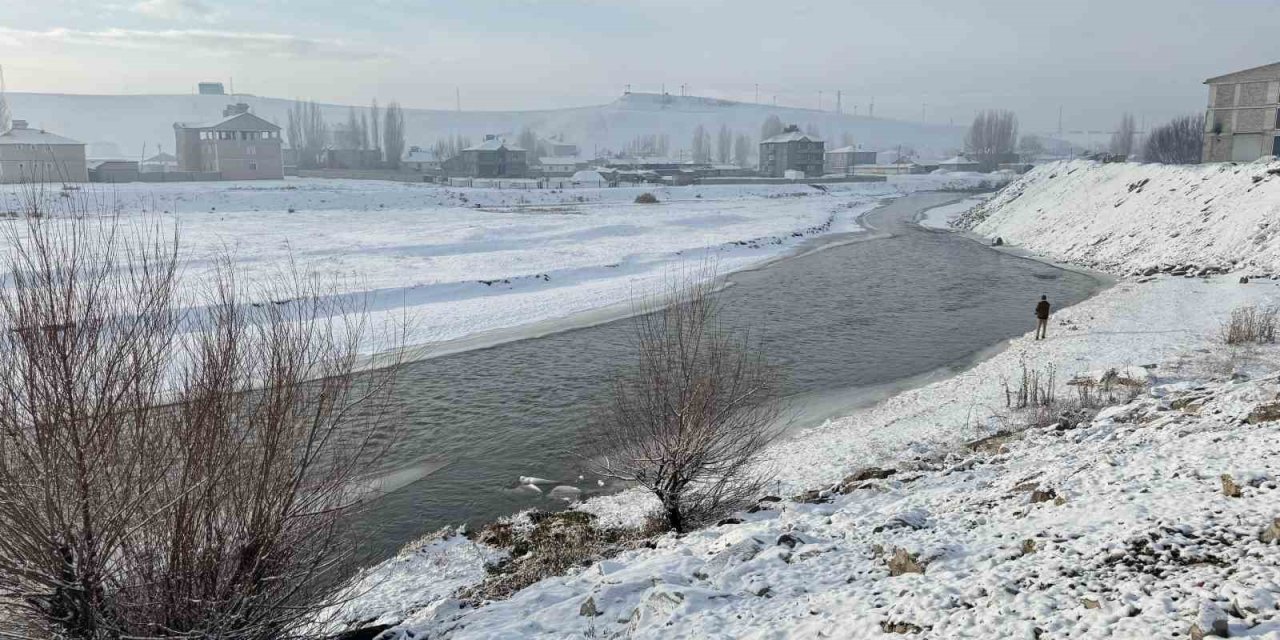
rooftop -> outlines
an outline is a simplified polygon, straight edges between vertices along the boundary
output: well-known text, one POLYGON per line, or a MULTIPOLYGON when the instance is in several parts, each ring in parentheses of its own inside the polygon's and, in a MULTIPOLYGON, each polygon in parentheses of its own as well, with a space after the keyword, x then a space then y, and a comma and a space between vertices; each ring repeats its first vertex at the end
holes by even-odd
POLYGON ((12 129, 0 134, 0 144, 11 145, 25 144, 30 145, 83 145, 84 143, 39 129, 29 128, 26 120, 12 120, 12 129))
POLYGON ((762 141, 762 143, 783 143, 797 141, 824 142, 820 137, 802 132, 796 126, 792 125, 779 134, 762 141))

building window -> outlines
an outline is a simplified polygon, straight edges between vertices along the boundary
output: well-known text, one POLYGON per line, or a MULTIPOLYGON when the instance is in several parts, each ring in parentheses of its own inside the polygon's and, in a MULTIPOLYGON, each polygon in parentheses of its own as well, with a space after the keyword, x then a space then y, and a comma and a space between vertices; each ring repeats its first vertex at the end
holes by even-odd
POLYGON ((256 155, 256 147, 251 145, 246 148, 246 154, 249 155, 256 155))
POLYGON ((250 162, 249 163, 249 170, 253 171, 257 171, 258 167, 257 163, 252 161, 250 162))

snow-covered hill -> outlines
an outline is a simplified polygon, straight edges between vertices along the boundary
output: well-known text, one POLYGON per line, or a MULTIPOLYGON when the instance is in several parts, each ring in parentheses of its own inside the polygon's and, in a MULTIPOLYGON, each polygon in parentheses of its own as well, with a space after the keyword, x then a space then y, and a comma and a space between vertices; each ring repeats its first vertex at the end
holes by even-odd
MULTIPOLYGON (((700 124, 713 134, 723 125, 758 140, 761 124, 770 115, 777 115, 783 122, 817 127, 821 135, 837 143, 846 132, 866 149, 886 149, 900 145, 939 155, 962 145, 963 128, 838 114, 832 112, 761 105, 694 97, 630 94, 604 105, 554 110, 512 112, 405 110, 408 145, 428 146, 443 136, 464 135, 475 141, 490 133, 515 135, 528 126, 544 137, 563 133, 565 139, 579 144, 583 154, 590 156, 597 150, 621 150, 637 136, 667 133, 673 151, 689 147, 694 129, 700 124)), ((124 157, 139 156, 145 143, 149 155, 159 146, 171 152, 174 144, 173 123, 216 120, 232 97, 204 95, 87 95, 11 93, 7 95, 15 117, 27 119, 30 123, 88 143, 114 143, 124 157)), ((237 95, 234 100, 248 103, 255 113, 284 127, 291 99, 237 95)), ((346 123, 349 107, 340 105, 322 105, 322 110, 329 123, 346 123)))
POLYGON ((1273 274, 1280 273, 1280 162, 1268 157, 1255 163, 1182 166, 1143 164, 1101 164, 1085 161, 1047 164, 1031 171, 960 222, 982 235, 1003 237, 1005 241, 1064 260, 1119 273, 1141 273, 1183 267, 1195 274, 1205 269, 1273 274))

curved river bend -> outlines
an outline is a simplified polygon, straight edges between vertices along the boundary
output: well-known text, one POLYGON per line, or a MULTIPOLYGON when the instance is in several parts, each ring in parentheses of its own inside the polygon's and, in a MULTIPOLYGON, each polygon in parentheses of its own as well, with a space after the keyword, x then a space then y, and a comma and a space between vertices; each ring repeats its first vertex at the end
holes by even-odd
MULTIPOLYGON (((731 286, 723 292, 726 318, 750 328, 772 358, 787 367, 792 405, 808 408, 796 423, 810 425, 867 401, 867 391, 940 370, 967 367, 982 351, 1033 329, 1032 307, 1043 293, 1059 308, 1084 300, 1102 285, 1093 277, 991 249, 954 233, 925 229, 912 222, 922 211, 958 199, 954 194, 927 193, 901 198, 868 214, 862 222, 874 232, 824 237, 810 252, 727 277, 731 286)), ((448 524, 484 522, 534 505, 552 509, 564 502, 515 488, 518 476, 536 476, 574 484, 588 492, 597 488, 591 478, 580 484, 572 449, 617 365, 630 360, 630 322, 623 320, 408 364, 400 379, 394 411, 408 431, 385 464, 409 483, 377 499, 361 519, 377 525, 369 555, 384 558, 420 535, 448 524)))

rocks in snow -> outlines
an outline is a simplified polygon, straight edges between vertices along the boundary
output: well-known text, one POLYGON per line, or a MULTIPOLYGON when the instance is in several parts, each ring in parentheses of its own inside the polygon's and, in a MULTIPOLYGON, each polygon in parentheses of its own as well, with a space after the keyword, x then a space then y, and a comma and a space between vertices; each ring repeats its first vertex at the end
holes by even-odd
POLYGON ((1259 540, 1265 544, 1272 544, 1280 541, 1280 517, 1277 517, 1270 525, 1263 530, 1259 536, 1259 540))
POLYGON ((582 491, 575 487, 567 485, 560 485, 553 488, 548 495, 553 498, 564 500, 568 502, 572 502, 579 499, 582 495, 582 491))
POLYGON ((1234 480, 1230 474, 1222 474, 1221 477, 1222 492, 1227 497, 1236 498, 1240 498, 1242 495, 1241 487, 1234 480))
POLYGON ((877 467, 870 467, 857 470, 851 474, 847 475, 838 487, 838 492, 842 494, 847 494, 864 487, 868 481, 885 479, 897 473, 896 469, 884 469, 877 467))
POLYGON ((1054 501, 1058 496, 1055 490, 1051 488, 1046 488, 1042 489, 1038 488, 1031 492, 1029 502, 1033 504, 1045 502, 1054 501))
POLYGON ((1258 405, 1252 409, 1246 418, 1246 423, 1255 424, 1280 420, 1280 402, 1271 402, 1258 405))
POLYGON ((1207 637, 1227 637, 1229 630, 1228 626, 1229 618, 1225 611, 1212 602, 1206 602, 1201 605, 1196 621, 1192 623, 1189 633, 1192 640, 1202 640, 1207 637))
POLYGON ((909 573, 917 573, 921 574, 925 573, 926 565, 920 561, 917 556, 901 548, 895 548, 893 555, 887 562, 889 570, 889 575, 892 577, 900 576, 909 573))
POLYGON ((601 615, 602 612, 599 611, 593 597, 589 596, 588 597, 579 608, 579 615, 585 617, 595 617, 601 615))

